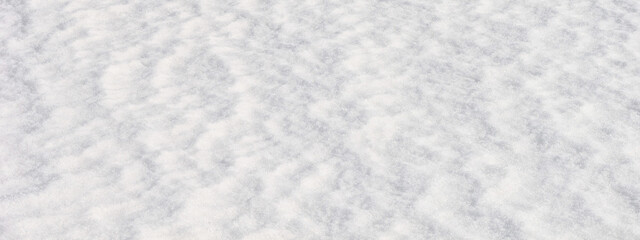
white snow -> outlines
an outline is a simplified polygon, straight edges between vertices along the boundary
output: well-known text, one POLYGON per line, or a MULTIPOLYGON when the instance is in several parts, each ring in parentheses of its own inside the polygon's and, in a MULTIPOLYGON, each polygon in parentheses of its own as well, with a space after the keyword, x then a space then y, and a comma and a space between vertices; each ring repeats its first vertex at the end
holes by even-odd
POLYGON ((156 1, 134 0, 0 0, 0 239, 571 239, 640 239, 640 4, 631 0, 484 0, 474 1, 362 0, 338 1, 194 0, 156 1))

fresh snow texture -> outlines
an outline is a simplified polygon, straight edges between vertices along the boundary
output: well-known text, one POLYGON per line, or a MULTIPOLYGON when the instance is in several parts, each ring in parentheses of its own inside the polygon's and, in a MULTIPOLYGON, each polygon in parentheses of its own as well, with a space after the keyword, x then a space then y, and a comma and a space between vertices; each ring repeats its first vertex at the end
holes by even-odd
POLYGON ((0 0, 0 239, 504 239, 640 239, 640 2, 631 0, 103 0, 0 0))

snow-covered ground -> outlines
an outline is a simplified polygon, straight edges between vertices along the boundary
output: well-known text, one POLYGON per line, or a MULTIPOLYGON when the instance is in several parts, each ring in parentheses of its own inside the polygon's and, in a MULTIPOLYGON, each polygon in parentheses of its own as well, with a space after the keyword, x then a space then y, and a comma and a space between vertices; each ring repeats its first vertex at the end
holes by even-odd
POLYGON ((25 239, 640 239, 640 2, 633 0, 295 0, 0 0, 0 240, 25 239))

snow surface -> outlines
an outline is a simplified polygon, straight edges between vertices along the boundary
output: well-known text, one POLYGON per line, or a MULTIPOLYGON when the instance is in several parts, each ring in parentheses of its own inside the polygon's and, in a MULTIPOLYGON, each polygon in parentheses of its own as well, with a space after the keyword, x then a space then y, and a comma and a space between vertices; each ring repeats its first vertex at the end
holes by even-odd
POLYGON ((0 0, 0 240, 25 239, 640 239, 640 2, 633 0, 278 0, 0 0))

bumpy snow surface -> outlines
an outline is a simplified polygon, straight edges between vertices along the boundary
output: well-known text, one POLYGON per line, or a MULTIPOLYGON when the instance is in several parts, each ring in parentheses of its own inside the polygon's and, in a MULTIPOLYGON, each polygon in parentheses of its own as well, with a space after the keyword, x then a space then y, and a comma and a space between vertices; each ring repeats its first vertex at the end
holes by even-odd
POLYGON ((555 239, 640 239, 640 1, 630 0, 206 0, 0 0, 0 240, 45 239, 555 239))

